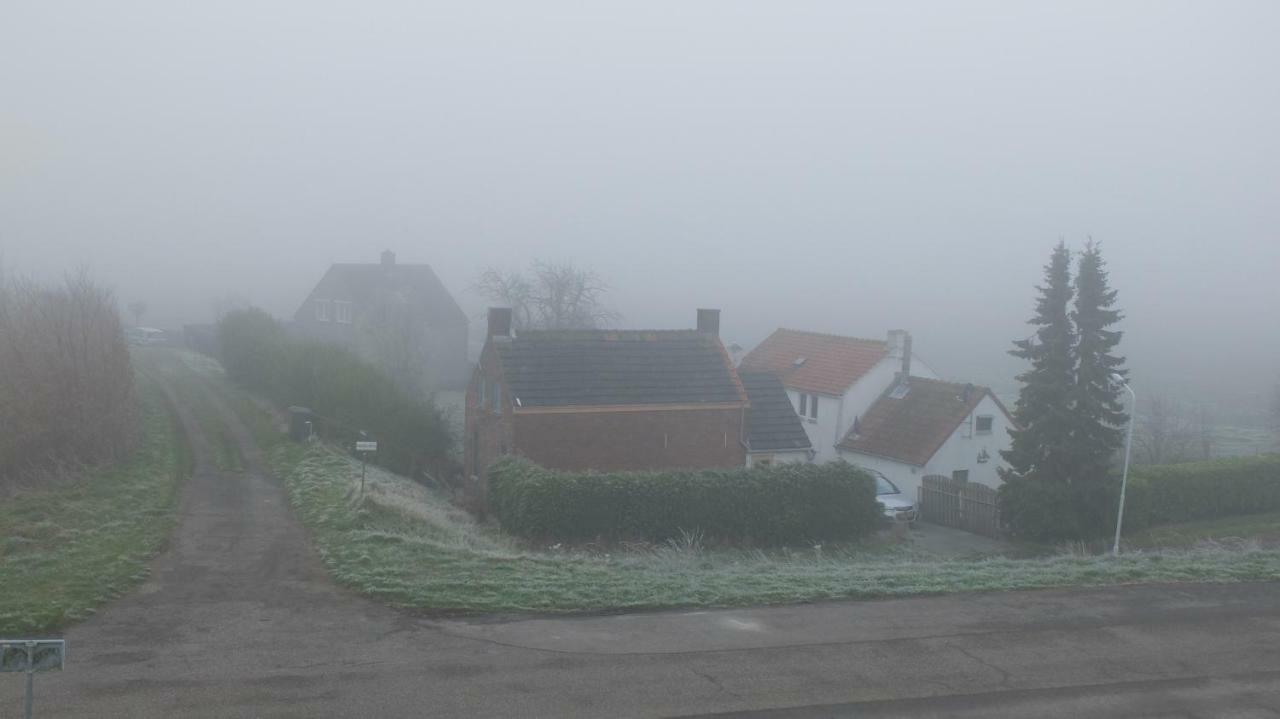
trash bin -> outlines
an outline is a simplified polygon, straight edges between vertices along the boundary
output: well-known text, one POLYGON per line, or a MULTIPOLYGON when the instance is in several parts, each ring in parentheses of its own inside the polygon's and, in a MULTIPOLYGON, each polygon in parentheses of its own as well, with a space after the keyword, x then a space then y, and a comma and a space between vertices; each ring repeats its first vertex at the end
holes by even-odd
POLYGON ((289 437, 295 441, 301 442, 307 440, 311 436, 312 430, 312 414, 309 408, 297 406, 291 406, 288 408, 289 416, 289 437))

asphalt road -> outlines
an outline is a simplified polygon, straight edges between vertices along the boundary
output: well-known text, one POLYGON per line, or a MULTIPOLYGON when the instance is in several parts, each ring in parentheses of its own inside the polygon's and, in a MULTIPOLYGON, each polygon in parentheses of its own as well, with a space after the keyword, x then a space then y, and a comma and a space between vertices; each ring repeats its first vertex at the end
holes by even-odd
MULTIPOLYGON (((443 621, 414 616, 362 599, 332 585, 289 511, 281 488, 267 476, 248 434, 232 413, 221 407, 249 462, 245 473, 221 473, 212 467, 208 443, 187 408, 180 408, 198 463, 186 490, 177 534, 144 586, 66 633, 70 656, 66 672, 41 675, 37 682, 37 717, 656 717, 660 716, 863 717, 1280 717, 1280 584, 1178 585, 1003 593, 739 610, 676 612, 570 619, 443 621)), ((19 716, 22 684, 17 674, 0 676, 0 716, 19 716)))

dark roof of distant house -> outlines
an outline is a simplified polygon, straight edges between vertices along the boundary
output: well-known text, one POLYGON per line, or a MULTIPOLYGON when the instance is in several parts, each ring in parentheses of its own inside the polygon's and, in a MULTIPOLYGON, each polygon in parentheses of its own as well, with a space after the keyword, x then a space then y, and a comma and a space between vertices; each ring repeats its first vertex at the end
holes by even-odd
POLYGON ((429 324, 465 324, 469 320, 430 266, 425 264, 373 263, 369 264, 333 264, 313 289, 295 315, 295 319, 301 320, 313 318, 312 301, 316 299, 350 301, 359 305, 367 305, 381 298, 395 299, 418 306, 429 324))
POLYGON ((778 329, 744 357, 740 366, 750 371, 772 371, 787 388, 839 396, 889 354, 886 341, 865 339, 785 329, 778 329))
POLYGON ((811 444, 786 390, 776 376, 769 372, 754 372, 740 371, 739 376, 750 401, 747 426, 747 443, 750 451, 788 451, 811 449, 811 444))
POLYGON ((1003 413, 1009 414, 988 387, 914 377, 909 380, 909 390, 904 397, 894 398, 895 385, 889 387, 880 397, 857 421, 838 445, 840 449, 888 458, 916 466, 924 466, 984 398, 990 395, 1003 413))
POLYGON ((718 336, 692 330, 573 330, 565 331, 524 331, 512 339, 493 339, 511 399, 519 407, 615 406, 620 405, 742 403, 748 400, 718 336))

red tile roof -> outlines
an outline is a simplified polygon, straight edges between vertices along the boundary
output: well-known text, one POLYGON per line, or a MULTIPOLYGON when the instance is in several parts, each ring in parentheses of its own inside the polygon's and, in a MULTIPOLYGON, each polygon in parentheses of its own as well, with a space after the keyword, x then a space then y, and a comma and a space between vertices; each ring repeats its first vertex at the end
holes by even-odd
POLYGON ((838 396, 869 371, 888 354, 887 342, 880 340, 873 340, 785 329, 778 329, 743 358, 741 367, 750 371, 770 371, 777 375, 787 388, 838 396))
MULTIPOLYGON (((996 397, 989 388, 915 377, 911 377, 906 397, 894 399, 892 386, 858 419, 855 425, 837 446, 841 449, 888 458, 916 466, 924 466, 986 396, 996 397)), ((1007 413, 997 399, 996 403, 1002 412, 1007 413)))

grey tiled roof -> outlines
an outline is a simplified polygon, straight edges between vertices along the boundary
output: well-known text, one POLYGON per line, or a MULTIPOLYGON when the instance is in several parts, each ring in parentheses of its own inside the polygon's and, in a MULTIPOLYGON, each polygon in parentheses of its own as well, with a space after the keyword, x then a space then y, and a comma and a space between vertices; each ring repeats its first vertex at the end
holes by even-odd
POLYGON ((351 301, 360 305, 368 305, 381 297, 406 302, 419 308, 422 317, 431 325, 458 325, 467 323, 467 317, 429 265, 423 264, 333 264, 317 284, 296 314, 295 319, 305 319, 313 316, 312 300, 319 299, 351 301))
POLYGON ((739 370, 739 376, 750 400, 750 408, 748 412, 748 444, 751 451, 780 451, 809 449, 811 444, 784 388, 777 376, 769 372, 749 372, 739 370))
POLYGON ((526 331, 509 340, 493 339, 510 396, 518 407, 581 406, 744 402, 746 398, 717 336, 690 330, 664 331, 575 330, 571 331, 526 331))

